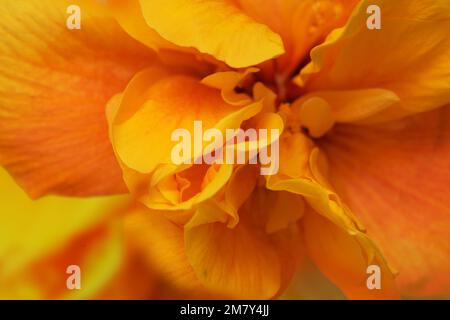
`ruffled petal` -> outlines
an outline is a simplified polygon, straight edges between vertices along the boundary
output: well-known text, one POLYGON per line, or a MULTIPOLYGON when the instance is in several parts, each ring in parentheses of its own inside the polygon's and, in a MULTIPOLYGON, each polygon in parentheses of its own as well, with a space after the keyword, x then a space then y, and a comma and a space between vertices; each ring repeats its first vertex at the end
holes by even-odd
MULTIPOLYGON (((171 164, 172 151, 178 142, 172 140, 172 133, 177 129, 184 129, 188 131, 192 140, 197 132, 193 121, 201 121, 203 130, 217 128, 224 132, 226 128, 238 128, 241 122, 258 113, 262 107, 261 103, 256 103, 242 108, 228 104, 223 101, 219 91, 202 84, 195 78, 184 75, 173 75, 162 69, 153 68, 142 72, 133 79, 125 92, 115 119, 112 123, 112 138, 115 149, 122 162, 128 167, 142 173, 151 173, 159 164, 171 164), (166 142, 161 144, 161 140, 166 142)), ((193 149, 192 158, 199 155, 193 149)))
POLYGON ((374 298, 378 296, 392 298, 398 296, 393 281, 393 273, 377 246, 364 233, 363 226, 351 211, 347 207, 325 179, 324 172, 320 172, 325 166, 320 162, 324 161, 317 152, 317 147, 306 137, 300 133, 285 133, 282 137, 280 143, 280 170, 278 174, 267 178, 267 186, 270 190, 279 191, 287 191, 304 197, 312 212, 306 217, 302 218, 306 243, 309 249, 311 258, 318 266, 348 297, 356 299, 374 298), (375 292, 368 289, 363 278, 367 276, 366 268, 373 263, 381 268, 387 282, 383 290, 375 292), (343 241, 341 249, 339 243, 333 243, 333 233, 342 235, 343 241), (341 264, 344 259, 354 259, 359 260, 358 265, 348 264, 341 264), (348 244, 351 248, 346 254, 338 250, 345 249, 348 244), (324 229, 322 233, 321 227, 322 223, 324 229), (332 252, 336 252, 333 257, 332 252))
POLYGON ((277 62, 279 71, 287 76, 300 65, 309 57, 309 51, 316 45, 323 40, 330 31, 345 24, 345 23, 353 8, 356 4, 358 0, 244 0, 231 0, 248 15, 257 21, 265 24, 281 36, 286 49, 286 53, 280 57, 277 62))
POLYGON ((219 207, 210 203, 202 204, 193 218, 185 228, 185 241, 186 253, 197 276, 208 289, 238 298, 255 299, 265 299, 274 297, 284 290, 294 273, 302 252, 299 248, 301 241, 299 230, 295 223, 289 227, 285 224, 283 230, 269 235, 265 230, 267 215, 274 212, 266 212, 267 204, 271 201, 266 197, 255 194, 257 198, 251 198, 241 209, 239 213, 240 219, 238 224, 232 228, 227 227, 226 221, 219 207))
POLYGON ((221 191, 232 176, 233 169, 232 165, 222 164, 224 165, 194 165, 185 170, 177 170, 174 172, 167 172, 167 175, 159 175, 159 170, 155 172, 154 177, 158 176, 158 181, 152 180, 148 193, 143 195, 140 199, 149 209, 175 211, 186 210, 191 210, 198 204, 206 200, 211 198, 221 191))
POLYGON ((450 68, 448 56, 450 55, 450 34, 447 32, 450 26, 450 3, 445 0, 412 1, 408 0, 391 1, 387 0, 365 0, 360 3, 344 28, 333 31, 324 43, 313 49, 311 53, 312 61, 302 70, 299 83, 304 86, 309 92, 323 90, 341 90, 382 89, 391 91, 399 97, 400 101, 372 117, 371 121, 385 121, 428 110, 442 106, 450 102, 450 68), (371 30, 365 25, 369 15, 366 9, 371 5, 378 5, 381 10, 381 30, 371 30))

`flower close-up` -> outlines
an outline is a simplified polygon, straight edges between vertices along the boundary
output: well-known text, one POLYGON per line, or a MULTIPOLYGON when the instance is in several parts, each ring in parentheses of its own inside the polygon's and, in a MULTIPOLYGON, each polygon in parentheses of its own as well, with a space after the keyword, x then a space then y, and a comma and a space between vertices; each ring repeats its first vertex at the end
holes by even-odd
POLYGON ((126 0, 0 0, 0 266, 0 299, 449 299, 450 289, 450 0, 126 0))

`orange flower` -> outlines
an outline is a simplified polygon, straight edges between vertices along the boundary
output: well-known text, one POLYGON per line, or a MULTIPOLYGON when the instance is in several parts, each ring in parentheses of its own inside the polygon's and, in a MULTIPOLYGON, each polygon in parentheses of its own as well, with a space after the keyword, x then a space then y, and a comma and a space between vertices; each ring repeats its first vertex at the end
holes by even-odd
MULTIPOLYGON (((449 294, 450 247, 448 228, 450 208, 447 183, 449 130, 446 121, 450 99, 450 3, 445 0, 424 1, 258 0, 159 0, 107 1, 104 6, 91 1, 75 1, 83 11, 81 30, 68 30, 65 25, 67 1, 46 1, 19 3, 7 0, 2 8, 0 56, 0 162, 33 198, 50 193, 73 196, 109 195, 129 192, 133 205, 124 215, 126 238, 161 276, 179 290, 236 298, 276 298, 286 291, 303 262, 310 260, 349 298, 396 298, 402 296, 444 296, 449 294), (248 163, 174 164, 170 155, 175 145, 170 134, 179 127, 194 135, 194 121, 202 121, 204 129, 215 129, 222 134, 228 129, 275 129, 283 134, 233 146, 249 154, 256 144, 268 147, 279 143, 279 169, 274 175, 260 176, 260 166, 248 163), (382 30, 370 30, 366 27, 367 7, 374 3, 382 9, 382 30), (367 288, 368 266, 377 265, 381 271, 381 289, 367 288)), ((191 159, 202 157, 208 150, 194 148, 191 159)))

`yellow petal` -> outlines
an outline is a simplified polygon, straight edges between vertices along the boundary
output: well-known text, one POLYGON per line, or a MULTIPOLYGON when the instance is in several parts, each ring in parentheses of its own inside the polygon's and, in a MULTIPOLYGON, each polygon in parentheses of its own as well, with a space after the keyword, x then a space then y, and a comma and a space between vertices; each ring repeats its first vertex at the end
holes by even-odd
MULTIPOLYGON (((313 92, 302 97, 292 105, 293 112, 297 113, 300 119, 304 117, 299 113, 306 113, 303 109, 307 108, 307 104, 313 99, 320 99, 326 102, 329 106, 329 110, 324 110, 322 113, 326 113, 325 117, 331 117, 334 122, 342 123, 363 121, 364 119, 369 118, 399 102, 399 98, 394 92, 383 89, 364 89, 360 90, 351 90, 321 91, 313 92)), ((326 123, 327 121, 323 119, 323 116, 318 110, 310 111, 313 122, 326 123)), ((311 125, 303 120, 300 122, 310 129, 311 125)), ((323 125, 324 129, 320 131, 322 132, 329 126, 323 125)))
MULTIPOLYGON (((225 156, 228 156, 227 152, 233 151, 236 158, 238 154, 245 154, 245 158, 248 162, 251 156, 252 159, 261 150, 267 150, 267 155, 270 155, 270 151, 276 153, 278 149, 278 141, 284 129, 284 124, 283 119, 280 115, 275 113, 262 111, 262 112, 242 123, 242 130, 256 130, 256 139, 251 140, 249 139, 242 142, 235 139, 233 140, 235 149, 226 147, 225 156), (265 131, 265 135, 261 133, 265 131)), ((264 163, 260 162, 262 172, 263 168, 267 172, 275 172, 278 168, 277 166, 278 162, 276 156, 271 156, 272 161, 269 163, 264 163)), ((260 101, 262 107, 265 101, 260 101)))
MULTIPOLYGON (((239 93, 235 92, 235 88, 250 75, 259 71, 257 68, 250 68, 242 72, 228 71, 215 73, 208 76, 202 80, 202 83, 214 88, 221 90, 223 99, 229 104, 238 105, 243 105, 248 104, 253 101, 250 96, 244 93, 239 93)), ((257 99, 254 100, 258 101, 257 99)))
POLYGON ((186 210, 190 210, 198 204, 216 195, 226 184, 232 175, 233 169, 232 165, 225 164, 223 165, 194 165, 188 169, 177 172, 175 175, 172 173, 165 177, 161 178, 161 181, 155 185, 150 187, 148 194, 143 195, 140 199, 145 205, 151 209, 158 210, 168 210, 173 211, 186 210), (181 179, 184 186, 179 183, 181 179), (213 174, 213 178, 208 176, 213 174))
POLYGON ((309 156, 314 146, 314 142, 303 134, 297 133, 292 134, 289 132, 284 132, 280 139, 280 174, 287 176, 296 178, 304 177, 308 174, 309 162, 309 156))
POLYGON ((56 197, 48 197, 35 201, 30 200, 26 195, 13 181, 4 170, 0 170, 0 184, 2 191, 0 198, 2 209, 0 213, 0 259, 2 263, 0 267, 0 297, 9 299, 82 298, 91 298, 98 294, 119 269, 122 257, 122 230, 114 216, 124 203, 124 197, 114 197, 94 198, 85 200, 56 197), (79 265, 82 273, 82 291, 70 292, 66 286, 67 276, 66 269, 71 264, 79 265))
POLYGON ((115 149, 122 161, 126 166, 142 173, 148 173, 152 171, 160 164, 171 164, 171 152, 176 145, 177 141, 171 141, 172 133, 178 128, 188 130, 193 138, 194 134, 194 121, 201 120, 204 131, 213 127, 221 129, 238 127, 242 121, 251 117, 261 109, 261 104, 254 104, 243 108, 239 108, 228 104, 223 101, 219 91, 202 84, 194 78, 182 75, 168 76, 166 71, 157 72, 152 68, 137 75, 130 84, 125 92, 116 118, 112 124, 112 138, 115 149))
POLYGON ((371 121, 385 121, 428 110, 450 103, 450 67, 448 57, 450 53, 450 36, 448 32, 450 25, 450 4, 447 0, 427 1, 417 1, 401 0, 397 1, 381 0, 365 0, 360 3, 345 27, 334 31, 323 44, 313 49, 311 53, 312 61, 301 73, 302 81, 308 91, 329 90, 357 90, 375 88, 390 90, 401 100, 374 117, 371 121), (366 11, 369 5, 378 5, 381 9, 381 30, 369 30, 366 26, 366 21, 369 17, 366 11))
POLYGON ((182 0, 165 0, 145 1, 141 0, 142 13, 148 25, 155 30, 165 39, 179 46, 197 48, 200 52, 209 54, 233 67, 240 68, 255 65, 284 53, 283 45, 280 37, 264 25, 256 22, 241 12, 234 6, 222 0, 216 1, 182 0))
POLYGON ((299 109, 299 116, 300 126, 307 129, 309 134, 313 137, 318 138, 322 136, 331 129, 334 124, 334 119, 331 107, 326 100, 318 97, 313 97, 303 102, 299 109))
MULTIPOLYGON (((172 140, 172 133, 177 129, 186 129, 194 140, 203 135, 195 125, 194 121, 202 121, 200 131, 216 127, 224 136, 226 129, 239 128, 244 121, 251 118, 261 111, 263 105, 262 101, 241 107, 228 104, 223 101, 219 90, 206 86, 195 78, 185 75, 173 75, 172 71, 155 66, 138 74, 131 82, 122 96, 111 100, 108 110, 108 116, 111 128, 111 138, 124 172, 124 177, 131 191, 136 194, 142 202, 152 209, 173 211, 190 210, 199 203, 217 194, 229 179, 233 169, 232 165, 226 164, 215 166, 203 164, 172 164, 172 151, 178 143, 172 140)), ((194 141, 189 148, 191 162, 200 157, 206 150, 203 146, 203 141, 200 141, 200 150, 193 145, 199 141, 194 141)))
POLYGON ((258 101, 262 100, 264 104, 263 108, 263 112, 275 112, 276 110, 276 103, 277 95, 271 90, 262 83, 258 82, 254 85, 253 90, 253 96, 255 101, 258 101))
POLYGON ((321 183, 325 178, 321 172, 320 174, 316 171, 327 167, 322 163, 309 163, 313 160, 322 162, 327 160, 314 154, 317 152, 314 143, 302 133, 296 133, 292 134, 287 132, 281 137, 280 146, 280 169, 278 174, 267 177, 266 184, 268 189, 276 191, 287 191, 304 196, 309 205, 339 226, 350 231, 363 229, 361 225, 351 212, 344 206, 338 195, 334 192, 329 183, 321 183))

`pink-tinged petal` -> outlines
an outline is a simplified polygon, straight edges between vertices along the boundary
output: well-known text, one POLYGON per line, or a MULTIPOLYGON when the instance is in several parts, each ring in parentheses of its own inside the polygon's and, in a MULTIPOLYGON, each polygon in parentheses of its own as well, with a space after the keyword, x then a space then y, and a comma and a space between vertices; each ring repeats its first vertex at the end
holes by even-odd
POLYGON ((450 293, 450 132, 450 106, 430 112, 421 114, 388 124, 373 126, 339 126, 321 143, 330 161, 330 171, 338 193, 367 227, 368 233, 380 246, 388 260, 399 273, 397 281, 405 296, 436 296, 450 293))
POLYGON ((352 235, 321 215, 310 210, 301 221, 304 228, 305 242, 308 254, 322 272, 338 286, 349 299, 398 299, 399 295, 394 280, 395 278, 389 267, 380 255, 375 255, 368 258, 366 251, 362 250, 361 242, 364 243, 370 240, 364 234, 360 233, 352 235), (380 282, 378 288, 369 288, 368 282, 370 274, 368 274, 369 266, 378 266, 380 282))

